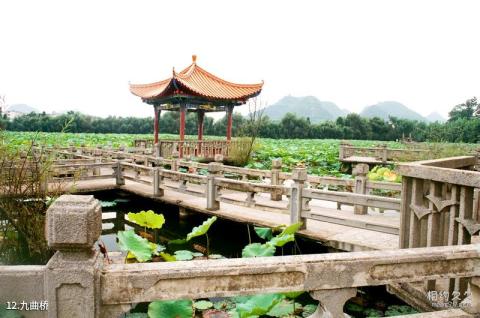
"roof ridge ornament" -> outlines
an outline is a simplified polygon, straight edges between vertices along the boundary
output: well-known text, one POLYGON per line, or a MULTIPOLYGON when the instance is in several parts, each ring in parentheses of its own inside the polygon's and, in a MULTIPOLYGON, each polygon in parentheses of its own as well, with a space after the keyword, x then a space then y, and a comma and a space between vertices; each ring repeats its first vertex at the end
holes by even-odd
POLYGON ((175 67, 173 67, 172 70, 172 75, 174 78, 176 74, 175 70, 175 67))
POLYGON ((197 56, 198 55, 194 54, 192 56, 192 63, 195 64, 196 64, 197 56))

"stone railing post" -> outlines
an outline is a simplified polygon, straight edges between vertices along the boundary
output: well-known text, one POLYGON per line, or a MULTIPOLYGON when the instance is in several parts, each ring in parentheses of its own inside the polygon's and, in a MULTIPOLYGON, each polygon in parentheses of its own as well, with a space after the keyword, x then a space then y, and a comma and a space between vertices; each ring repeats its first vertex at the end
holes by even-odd
POLYGON ((475 153, 476 158, 476 162, 475 169, 478 171, 480 171, 480 148, 476 149, 476 155, 475 153))
MULTIPOLYGON (((179 165, 179 153, 175 151, 172 153, 171 166, 171 171, 178 171, 179 165)), ((178 181, 178 177, 175 175, 173 175, 171 179, 173 180, 171 181, 178 181)))
POLYGON ((114 168, 116 179, 116 185, 121 186, 121 185, 125 185, 125 180, 123 175, 123 171, 122 162, 119 160, 117 160, 116 165, 114 168))
POLYGON ((339 159, 342 160, 347 157, 346 155, 345 148, 346 146, 347 148, 348 144, 345 140, 343 140, 340 142, 339 149, 339 159))
POLYGON ((292 179, 294 183, 291 188, 290 195, 290 200, 289 204, 290 210, 290 222, 291 224, 299 222, 302 222, 303 224, 301 228, 302 229, 306 228, 306 219, 301 216, 304 204, 302 194, 305 183, 307 179, 307 172, 306 168, 294 168, 292 172, 292 179))
MULTIPOLYGON (((280 174, 282 166, 282 158, 272 159, 271 178, 271 185, 280 185, 280 174)), ((275 201, 279 201, 282 200, 282 194, 280 193, 271 193, 271 200, 275 201)))
POLYGON ((161 142, 159 141, 158 143, 154 144, 154 156, 156 157, 160 157, 161 155, 161 142))
POLYGON ((215 183, 215 178, 222 176, 223 172, 222 164, 217 162, 210 162, 208 165, 207 188, 207 210, 218 210, 220 207, 220 203, 217 198, 218 194, 218 188, 215 183))
POLYGON ((164 195, 164 190, 161 188, 160 188, 162 181, 162 172, 163 168, 161 167, 154 167, 153 170, 153 196, 155 197, 159 197, 164 195))
POLYGON ((64 317, 100 317, 100 306, 101 294, 100 277, 103 261, 93 247, 95 243, 100 236, 102 228, 101 204, 91 195, 63 195, 55 201, 47 211, 46 230, 46 235, 49 247, 57 251, 46 265, 45 280, 45 293, 48 303, 48 310, 47 317, 51 318, 64 317))
MULTIPOLYGON (((365 195, 367 191, 367 186, 366 188, 367 180, 367 175, 369 171, 369 167, 368 164, 360 163, 355 166, 351 174, 355 176, 355 188, 354 190, 356 194, 361 194, 365 195)), ((357 214, 364 215, 368 213, 368 207, 366 206, 358 205, 354 205, 354 213, 357 214)))
POLYGON ((387 146, 388 145, 384 144, 380 146, 381 150, 381 158, 382 162, 386 163, 388 160, 388 151, 387 146))
POLYGON ((343 311, 344 304, 351 298, 356 296, 357 292, 356 288, 342 288, 340 289, 322 290, 310 292, 310 296, 314 299, 318 300, 319 302, 317 309, 309 318, 344 318, 346 317, 343 311))
MULTIPOLYGON (((96 176, 100 176, 101 174, 101 168, 99 167, 95 167, 93 170, 93 175, 96 176)), ((100 157, 95 157, 94 160, 95 164, 100 164, 102 162, 102 158, 100 157)))

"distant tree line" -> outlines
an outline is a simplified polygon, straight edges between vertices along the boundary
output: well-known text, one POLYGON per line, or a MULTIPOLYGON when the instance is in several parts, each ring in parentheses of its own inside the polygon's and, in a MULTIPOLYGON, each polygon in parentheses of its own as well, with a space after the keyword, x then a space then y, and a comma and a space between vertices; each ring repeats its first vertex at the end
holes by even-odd
MULTIPOLYGON (((272 121, 267 117, 263 117, 259 133, 260 137, 271 138, 296 138, 385 140, 397 140, 405 136, 417 141, 438 141, 480 143, 480 108, 476 97, 454 107, 449 114, 449 120, 445 123, 429 123, 391 117, 387 121, 377 117, 371 118, 365 118, 353 113, 344 117, 340 117, 335 121, 327 121, 319 123, 311 123, 309 118, 298 117, 294 114, 288 113, 279 121, 272 121)), ((69 112, 58 116, 51 116, 44 113, 32 113, 9 120, 0 116, 0 127, 13 131, 31 131, 60 132, 66 125, 69 132, 84 133, 153 133, 153 118, 117 117, 113 116, 105 118, 94 117, 76 112, 69 112)), ((167 112, 161 117, 160 126, 160 133, 179 134, 179 112, 167 112)), ((226 116, 216 122, 211 117, 205 117, 204 124, 204 135, 225 136, 226 128, 226 116)), ((233 135, 237 136, 249 129, 243 129, 248 123, 247 118, 235 112, 233 116, 233 135)), ((186 134, 193 135, 197 134, 197 121, 195 113, 187 113, 186 122, 186 134)))

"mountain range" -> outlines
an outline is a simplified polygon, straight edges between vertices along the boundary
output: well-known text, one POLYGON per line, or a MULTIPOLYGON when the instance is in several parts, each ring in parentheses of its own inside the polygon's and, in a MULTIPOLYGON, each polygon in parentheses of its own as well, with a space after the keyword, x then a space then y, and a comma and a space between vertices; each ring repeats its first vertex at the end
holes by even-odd
MULTIPOLYGON (((342 109, 332 102, 328 101, 320 101, 317 97, 311 96, 297 97, 288 95, 282 98, 277 102, 269 106, 264 109, 264 114, 273 120, 281 120, 287 112, 293 113, 298 117, 307 117, 313 123, 329 120, 335 120, 339 117, 344 117, 350 113, 347 109, 342 109)), ((358 115, 369 118, 378 117, 387 120, 390 116, 399 118, 429 122, 444 122, 447 120, 437 112, 432 113, 427 116, 423 116, 415 111, 400 103, 395 101, 386 101, 365 107, 358 115)), ((39 110, 26 104, 12 104, 5 110, 25 114, 32 112, 39 112, 39 110)), ((52 114, 59 114, 64 112, 55 112, 52 114)))
POLYGON ((332 102, 326 101, 321 101, 317 98, 313 96, 298 97, 290 96, 285 96, 276 103, 265 108, 264 115, 266 115, 273 120, 281 120, 286 113, 293 113, 300 117, 308 117, 312 123, 328 120, 335 120, 336 118, 345 116, 350 112, 342 109, 332 102))
MULTIPOLYGON (((265 108, 264 114, 273 120, 281 120, 286 113, 293 113, 300 117, 308 117, 312 123, 316 123, 328 120, 335 120, 336 118, 345 116, 350 113, 348 110, 340 109, 335 103, 328 101, 322 101, 313 96, 298 97, 290 96, 285 96, 275 103, 265 108)), ((386 101, 365 107, 358 115, 369 118, 378 117, 388 121, 389 116, 406 119, 429 122, 434 122, 436 121, 443 122, 447 120, 435 111, 427 116, 423 116, 415 111, 400 103, 395 101, 386 101)))

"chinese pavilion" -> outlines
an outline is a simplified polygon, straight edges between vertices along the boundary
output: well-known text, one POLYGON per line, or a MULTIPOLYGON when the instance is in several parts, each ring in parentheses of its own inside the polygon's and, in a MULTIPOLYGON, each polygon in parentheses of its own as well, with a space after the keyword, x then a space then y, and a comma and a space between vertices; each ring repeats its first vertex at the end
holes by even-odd
POLYGON ((147 84, 130 84, 130 89, 131 93, 141 98, 143 102, 153 105, 155 117, 154 122, 154 144, 158 143, 159 124, 160 116, 162 110, 174 111, 180 111, 180 141, 183 142, 185 133, 185 116, 187 111, 196 112, 198 121, 198 140, 201 141, 203 137, 203 123, 205 112, 212 112, 225 111, 227 115, 227 129, 226 133, 227 141, 231 141, 232 119, 233 107, 247 103, 247 99, 257 96, 262 90, 263 83, 253 84, 239 84, 226 81, 210 73, 196 64, 196 55, 192 55, 192 64, 180 72, 173 71, 171 77, 158 82, 147 84))

